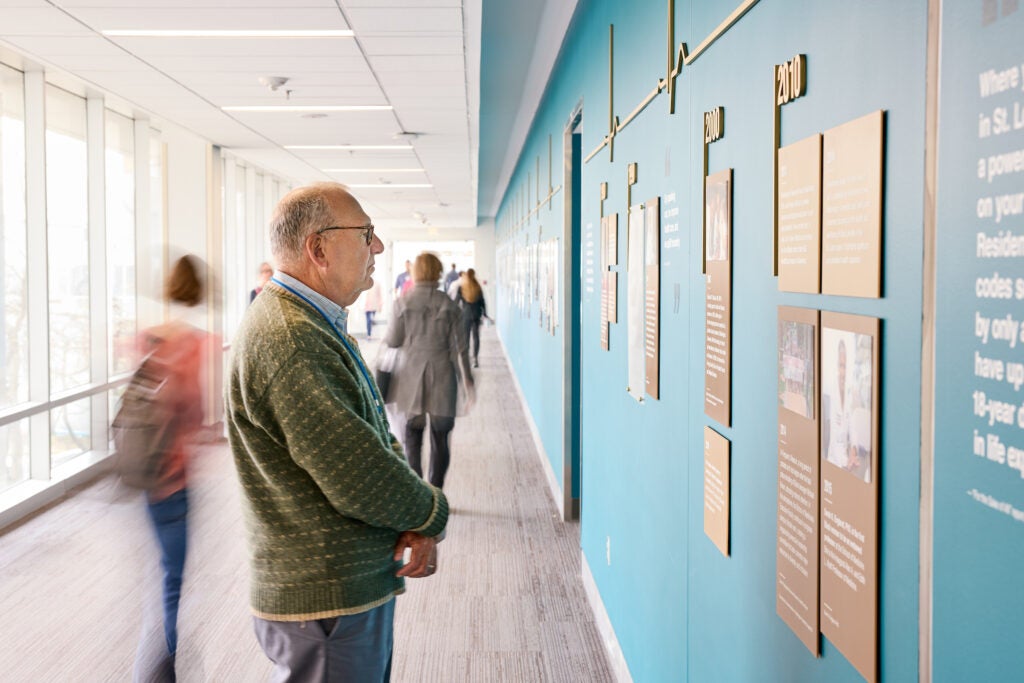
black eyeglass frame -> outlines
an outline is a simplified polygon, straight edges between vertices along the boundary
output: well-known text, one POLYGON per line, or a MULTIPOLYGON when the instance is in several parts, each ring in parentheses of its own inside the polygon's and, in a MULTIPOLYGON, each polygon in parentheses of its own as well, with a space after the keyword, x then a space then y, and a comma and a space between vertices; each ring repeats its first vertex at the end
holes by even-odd
POLYGON ((315 232, 314 234, 319 235, 331 230, 365 230, 366 232, 365 241, 367 246, 371 246, 374 237, 375 227, 371 222, 370 224, 359 226, 329 226, 315 232))

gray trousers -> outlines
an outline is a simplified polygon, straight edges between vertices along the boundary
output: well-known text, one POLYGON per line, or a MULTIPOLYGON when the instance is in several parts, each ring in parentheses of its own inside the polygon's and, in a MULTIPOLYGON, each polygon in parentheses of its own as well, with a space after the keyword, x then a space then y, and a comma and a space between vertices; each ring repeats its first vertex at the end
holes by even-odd
POLYGON ((268 657, 275 664, 271 679, 272 683, 386 683, 390 680, 395 599, 390 599, 387 603, 364 613, 303 622, 272 621, 254 617, 254 628, 258 642, 268 657))

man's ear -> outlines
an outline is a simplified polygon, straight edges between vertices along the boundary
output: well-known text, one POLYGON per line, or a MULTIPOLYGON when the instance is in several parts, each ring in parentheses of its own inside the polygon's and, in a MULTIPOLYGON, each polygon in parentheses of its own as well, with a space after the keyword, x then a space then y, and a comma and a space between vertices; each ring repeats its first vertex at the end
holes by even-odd
POLYGON ((306 237, 304 245, 304 250, 308 259, 319 268, 327 265, 326 258, 326 253, 323 247, 324 241, 321 235, 313 233, 306 237))

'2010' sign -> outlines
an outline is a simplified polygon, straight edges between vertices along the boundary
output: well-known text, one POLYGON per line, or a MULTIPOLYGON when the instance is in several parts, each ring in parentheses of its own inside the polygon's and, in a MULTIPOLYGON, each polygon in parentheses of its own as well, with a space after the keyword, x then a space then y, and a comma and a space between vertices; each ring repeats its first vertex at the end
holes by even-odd
POLYGON ((786 62, 775 66, 776 105, 783 105, 805 94, 806 90, 806 56, 801 54, 786 62))

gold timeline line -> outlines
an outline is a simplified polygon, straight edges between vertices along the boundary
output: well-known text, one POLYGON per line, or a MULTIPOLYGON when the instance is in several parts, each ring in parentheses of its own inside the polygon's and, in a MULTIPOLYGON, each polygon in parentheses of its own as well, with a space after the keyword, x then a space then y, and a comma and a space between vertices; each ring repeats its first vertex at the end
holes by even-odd
MULTIPOLYGON (((588 162, 607 145, 609 149, 611 162, 614 152, 614 137, 619 133, 634 119, 662 92, 666 90, 670 93, 670 113, 674 113, 675 95, 675 82, 682 70, 682 66, 691 64, 753 7, 760 0, 745 0, 742 4, 738 7, 709 34, 692 53, 688 53, 686 43, 680 43, 676 54, 674 67, 670 68, 666 78, 658 80, 658 84, 622 122, 613 114, 612 84, 613 64, 613 26, 609 25, 609 131, 598 146, 587 155, 584 162, 588 162)), ((669 22, 668 37, 669 41, 668 64, 672 63, 671 50, 674 26, 674 0, 669 0, 669 22)))

